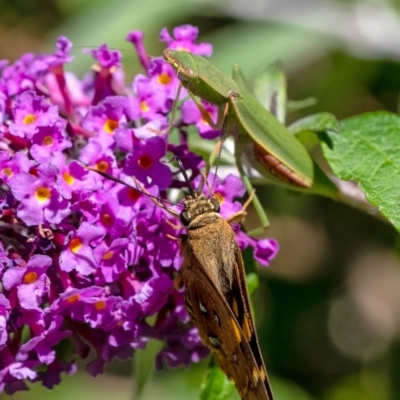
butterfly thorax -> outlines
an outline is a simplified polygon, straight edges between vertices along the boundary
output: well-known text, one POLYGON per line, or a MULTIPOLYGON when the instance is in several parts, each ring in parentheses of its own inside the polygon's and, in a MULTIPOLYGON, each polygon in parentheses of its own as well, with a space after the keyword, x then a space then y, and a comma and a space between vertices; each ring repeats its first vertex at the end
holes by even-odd
POLYGON ((220 214, 216 210, 217 200, 207 198, 203 193, 199 193, 195 192, 194 196, 187 196, 184 201, 184 210, 186 217, 189 221, 188 229, 194 229, 202 227, 211 223, 216 220, 221 218, 220 214))

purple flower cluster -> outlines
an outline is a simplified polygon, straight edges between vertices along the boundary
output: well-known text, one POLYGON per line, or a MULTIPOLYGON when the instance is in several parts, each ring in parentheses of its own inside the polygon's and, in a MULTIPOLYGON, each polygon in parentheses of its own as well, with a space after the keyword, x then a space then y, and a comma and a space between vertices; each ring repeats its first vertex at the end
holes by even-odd
MULTIPOLYGON (((71 375, 75 370, 74 358, 86 358, 91 349, 96 356, 86 367, 95 376, 116 356, 123 359, 132 356, 135 349, 144 347, 149 339, 163 340, 166 345, 155 361, 159 369, 166 361, 170 366, 187 365, 204 357, 208 352, 200 341, 195 328, 191 327, 183 302, 183 293, 174 289, 173 278, 181 263, 178 237, 183 231, 178 222, 143 193, 102 177, 85 166, 105 172, 134 185, 138 181, 149 193, 162 201, 166 200, 170 189, 180 189, 184 185, 163 158, 179 157, 192 179, 198 178, 205 161, 188 149, 187 129, 190 124, 196 124, 204 138, 216 137, 204 125, 190 101, 184 101, 178 123, 180 143, 169 143, 168 119, 179 82, 171 66, 160 58, 148 59, 143 45, 141 32, 131 32, 127 38, 134 46, 146 73, 136 76, 130 88, 124 84, 120 53, 103 45, 89 53, 96 59, 96 67, 81 80, 63 69, 71 60, 71 42, 63 36, 58 39, 54 53, 49 55, 26 54, 13 64, 0 62, 0 205, 1 211, 0 278, 0 390, 9 394, 27 389, 26 380, 37 381, 50 388, 59 383, 62 371, 71 375), (73 344, 74 356, 58 350, 66 340, 73 344)), ((193 26, 175 27, 173 37, 164 29, 159 37, 171 48, 183 49, 202 55, 211 55, 210 44, 195 44, 198 32, 193 26)), ((237 177, 230 175, 223 181, 216 179, 214 190, 221 200, 223 215, 233 213, 242 207, 234 198, 244 195, 244 186, 237 177)), ((255 240, 239 231, 240 247, 253 246, 258 261, 267 266, 278 250, 274 240, 255 240)))

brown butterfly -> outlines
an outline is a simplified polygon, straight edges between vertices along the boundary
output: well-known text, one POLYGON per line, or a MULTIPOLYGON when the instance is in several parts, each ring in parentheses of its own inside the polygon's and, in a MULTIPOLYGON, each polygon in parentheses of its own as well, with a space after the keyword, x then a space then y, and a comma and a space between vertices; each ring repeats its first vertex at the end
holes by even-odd
POLYGON ((183 262, 176 279, 177 287, 185 287, 185 301, 187 310, 193 323, 198 329, 202 341, 209 347, 219 366, 235 384, 243 400, 273 400, 273 396, 256 335, 245 278, 243 259, 233 231, 228 223, 243 221, 246 215, 245 208, 225 220, 219 215, 220 205, 216 197, 207 198, 204 194, 190 189, 191 194, 184 199, 184 209, 179 216, 182 224, 187 227, 187 235, 183 237, 181 247, 183 262))
MULTIPOLYGON (((188 185, 190 195, 185 197, 183 211, 179 213, 167 207, 149 194, 142 188, 143 192, 151 197, 155 203, 179 219, 187 229, 187 235, 182 236, 181 247, 183 262, 176 278, 177 288, 185 287, 185 300, 186 308, 194 325, 198 328, 199 334, 204 344, 209 347, 219 366, 234 383, 243 400, 273 400, 273 395, 259 346, 250 305, 246 283, 243 259, 233 231, 229 222, 242 222, 246 215, 245 209, 251 200, 247 201, 242 210, 225 220, 219 215, 220 204, 215 196, 208 198, 201 191, 195 192, 191 187, 185 171, 178 159, 178 163, 188 185)), ((101 171, 94 170, 103 176, 127 186, 126 183, 101 171)))

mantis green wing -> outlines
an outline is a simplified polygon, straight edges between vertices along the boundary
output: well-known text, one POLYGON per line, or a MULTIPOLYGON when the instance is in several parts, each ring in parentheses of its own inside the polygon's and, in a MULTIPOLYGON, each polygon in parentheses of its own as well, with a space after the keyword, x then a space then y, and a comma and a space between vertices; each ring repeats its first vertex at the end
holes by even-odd
POLYGON ((231 78, 223 74, 221 70, 205 58, 183 51, 175 51, 166 49, 163 56, 177 71, 183 86, 193 94, 215 105, 227 104, 227 113, 225 113, 227 133, 236 133, 237 146, 236 155, 240 155, 250 143, 254 143, 254 148, 260 162, 275 175, 295 185, 311 188, 313 180, 313 168, 311 158, 306 150, 288 130, 248 92, 244 85, 238 84, 231 78))
MULTIPOLYGON (((337 187, 326 175, 316 162, 313 159, 313 166, 314 176, 312 188, 308 187, 300 182, 300 185, 293 185, 293 182, 282 180, 273 175, 268 167, 262 162, 264 157, 268 155, 264 147, 259 146, 255 140, 252 145, 243 144, 245 157, 252 167, 258 171, 265 181, 270 183, 306 193, 318 194, 332 198, 338 198, 339 192, 337 187)), ((258 85, 256 92, 255 92, 261 105, 269 110, 274 110, 274 115, 279 115, 283 125, 287 105, 286 96, 286 80, 283 72, 277 63, 274 63, 263 70, 262 77, 255 81, 258 85)), ((326 113, 320 113, 303 119, 293 124, 287 130, 291 135, 295 136, 302 145, 308 152, 310 149, 309 145, 315 146, 320 142, 316 139, 311 144, 306 132, 325 132, 327 130, 339 131, 339 125, 336 119, 333 115, 326 113)), ((248 89, 246 81, 239 67, 234 64, 233 73, 234 79, 240 88, 248 89)), ((242 151, 238 150, 240 154, 236 154, 236 159, 239 169, 243 169, 241 166, 242 151)), ((318 138, 315 133, 311 136, 318 138)), ((301 103, 305 103, 300 101, 295 103, 301 103)), ((313 99, 308 99, 307 104, 308 102, 313 99)))
POLYGON ((241 92, 234 96, 231 93, 230 102, 231 107, 229 112, 234 114, 234 117, 228 119, 228 132, 230 123, 236 124, 240 129, 232 129, 236 134, 236 153, 240 154, 249 145, 253 145, 256 158, 262 165, 274 175, 278 176, 283 180, 295 185, 308 188, 312 187, 313 179, 313 165, 311 157, 303 145, 291 134, 287 128, 283 125, 268 111, 246 90, 241 88, 241 92))

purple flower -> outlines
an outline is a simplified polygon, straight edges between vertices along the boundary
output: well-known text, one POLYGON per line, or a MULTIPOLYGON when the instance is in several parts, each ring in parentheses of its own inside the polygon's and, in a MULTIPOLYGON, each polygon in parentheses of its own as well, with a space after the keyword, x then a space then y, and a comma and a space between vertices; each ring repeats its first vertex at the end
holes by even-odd
POLYGON ((35 160, 39 163, 51 162, 52 156, 72 146, 71 141, 67 139, 63 133, 63 130, 59 123, 58 125, 38 127, 37 132, 33 137, 31 141, 32 145, 30 153, 35 160))
POLYGON ((123 74, 121 68, 121 61, 122 57, 120 51, 109 49, 107 45, 103 43, 98 49, 90 50, 85 50, 85 52, 89 52, 95 59, 99 63, 96 67, 97 74, 90 81, 86 82, 86 86, 90 87, 91 91, 93 91, 93 97, 92 104, 96 105, 107 96, 125 93, 123 82, 123 74))
POLYGON ((100 65, 102 67, 109 69, 113 67, 119 67, 122 57, 120 52, 116 50, 109 49, 108 44, 102 44, 98 49, 86 50, 85 51, 90 53, 100 65))
MULTIPOLYGON (((195 124, 198 130, 200 136, 205 139, 215 139, 221 135, 221 130, 212 128, 209 124, 207 120, 203 117, 199 109, 192 99, 190 99, 183 104, 181 108, 182 114, 182 120, 187 124, 195 124)), ((215 123, 217 122, 218 114, 218 108, 205 101, 201 101, 204 108, 204 112, 207 113, 211 120, 215 123)))
MULTIPOLYGON (((37 57, 31 53, 27 53, 14 63, 3 68, 1 72, 1 84, 5 93, 11 97, 30 90, 34 90, 37 79, 38 80, 37 57)), ((47 66, 43 65, 43 70, 47 69, 47 66)))
POLYGON ((264 239, 262 240, 256 240, 254 248, 255 248, 254 255, 255 260, 259 262, 262 266, 269 266, 270 261, 275 257, 279 250, 279 245, 277 241, 273 239, 264 239))
POLYGON ((38 378, 46 388, 51 389, 56 385, 60 384, 61 380, 61 374, 64 373, 70 375, 74 374, 77 370, 76 365, 72 362, 61 362, 56 359, 52 363, 48 365, 45 371, 38 372, 38 378))
POLYGON ((119 149, 128 153, 133 153, 135 147, 139 141, 139 139, 147 139, 156 136, 162 132, 167 132, 168 125, 162 121, 158 119, 149 122, 143 125, 139 128, 131 129, 117 129, 115 133, 115 140, 119 149))
MULTIPOLYGON (((24 382, 24 380, 30 380, 32 381, 36 379, 38 373, 33 369, 39 365, 40 365, 40 361, 28 360, 24 362, 14 362, 7 364, 4 368, 0 370, 0 393, 4 390, 7 394, 11 395, 17 391, 24 390, 28 390, 27 386, 24 382)), ((1 359, 4 359, 4 355, 2 355, 1 359)))
MULTIPOLYGON (((140 215, 147 218, 149 215, 153 214, 156 206, 154 202, 150 197, 138 190, 133 188, 138 185, 128 179, 124 181, 134 187, 129 187, 120 185, 116 185, 115 196, 118 200, 120 207, 120 214, 128 216, 131 212, 137 217, 140 215)), ((157 186, 152 186, 147 189, 147 193, 156 198, 160 195, 157 186)))
MULTIPOLYGON (((168 99, 176 100, 178 89, 180 83, 178 79, 174 70, 170 64, 161 59, 154 58, 151 62, 149 68, 148 72, 150 77, 149 81, 154 91, 158 92, 159 91, 165 92, 168 99)), ((182 100, 187 94, 186 90, 181 90, 181 96, 179 100, 182 100)))
POLYGON ((57 181, 57 185, 60 193, 63 198, 68 200, 84 191, 90 191, 98 187, 92 173, 83 167, 82 164, 75 161, 73 161, 67 166, 65 156, 63 153, 55 153, 50 163, 58 169, 57 181))
POLYGON ((212 47, 210 44, 206 43, 195 44, 198 34, 198 28, 190 25, 182 25, 173 29, 173 37, 169 34, 166 28, 162 29, 160 36, 160 40, 167 43, 167 47, 171 49, 182 51, 188 51, 198 55, 205 56, 211 56, 212 52, 212 47))
POLYGON ((104 230, 85 222, 83 222, 80 226, 77 231, 72 233, 68 236, 66 244, 63 251, 60 255, 60 266, 61 270, 68 272, 75 270, 83 275, 88 275, 93 272, 99 267, 94 256, 94 247, 99 244, 104 235, 104 230))
POLYGON ((4 182, 8 183, 11 178, 15 175, 22 171, 28 172, 34 164, 34 162, 28 159, 28 157, 22 152, 17 152, 14 156, 5 151, 0 151, 0 177, 4 182))
POLYGON ((114 176, 117 174, 115 156, 111 150, 104 150, 101 145, 98 141, 92 140, 82 149, 80 156, 80 161, 86 165, 98 170, 102 171, 114 176))
POLYGON ((124 110, 126 106, 126 98, 121 96, 115 96, 113 97, 108 97, 103 101, 101 105, 91 107, 88 113, 82 122, 83 128, 95 135, 96 139, 105 149, 110 147, 116 143, 113 137, 115 130, 121 126, 121 124, 126 124, 126 119, 124 114, 124 110))
POLYGON ((114 192, 114 188, 110 191, 99 191, 93 196, 95 203, 97 206, 97 217, 94 221, 95 225, 103 229, 105 234, 108 234, 112 238, 118 238, 124 232, 128 235, 134 212, 122 212, 125 210, 120 210, 120 207, 116 198, 112 193, 114 192))
POLYGON ((21 172, 11 178, 9 182, 12 192, 15 197, 20 203, 17 210, 17 215, 29 226, 42 224, 46 221, 53 223, 59 223, 70 213, 69 202, 62 198, 55 185, 55 180, 57 173, 56 168, 48 164, 41 164, 35 171, 36 176, 26 172, 21 172))
POLYGON ((110 283, 116 281, 121 273, 127 270, 128 267, 127 258, 125 254, 125 250, 129 242, 127 238, 120 238, 115 240, 108 246, 104 241, 94 249, 94 255, 99 266, 99 272, 98 284, 103 284, 106 282, 110 283))
POLYGON ((27 91, 18 96, 13 111, 14 121, 9 128, 11 134, 21 137, 25 137, 29 139, 37 132, 37 128, 41 126, 51 126, 61 121, 58 111, 56 106, 51 106, 43 96, 38 96, 32 91, 27 91))
POLYGON ((56 51, 51 55, 47 59, 48 63, 53 67, 58 67, 66 63, 70 63, 74 58, 70 54, 72 47, 72 43, 69 39, 64 36, 60 36, 57 40, 56 45, 56 51))
POLYGON ((248 236, 242 231, 236 231, 236 238, 240 248, 243 250, 249 246, 253 248, 253 253, 255 260, 263 266, 269 266, 270 261, 275 257, 279 250, 279 246, 278 242, 274 239, 255 239, 248 236))
POLYGON ((167 295, 169 291, 173 289, 173 282, 168 276, 162 275, 158 277, 152 278, 142 286, 141 290, 134 296, 134 298, 141 308, 143 315, 153 315, 162 308, 165 304, 167 300, 167 295))
POLYGON ((47 276, 45 273, 48 267, 51 265, 52 261, 48 256, 40 255, 34 255, 28 262, 25 267, 16 267, 9 269, 4 273, 3 282, 5 289, 9 291, 14 288, 16 288, 18 293, 18 297, 21 307, 28 309, 38 309, 43 294, 48 291, 49 285, 49 281, 47 276))
MULTIPOLYGON (((86 109, 91 103, 88 93, 85 93, 84 87, 81 81, 71 72, 65 72, 59 69, 58 70, 54 70, 46 75, 44 79, 44 83, 48 90, 52 102, 59 107, 59 109, 72 116, 74 112, 81 108, 86 109), (59 76, 62 75, 62 80, 59 76)), ((71 125, 75 125, 73 120, 71 120, 71 125)))
POLYGON ((35 336, 21 346, 18 356, 19 360, 25 360, 29 358, 31 352, 35 352, 38 359, 41 363, 49 365, 55 361, 56 354, 53 347, 65 338, 71 335, 71 332, 66 330, 62 330, 62 325, 63 319, 60 315, 53 318, 48 318, 49 322, 49 326, 40 334, 35 336))
POLYGON ((205 167, 206 164, 203 158, 195 153, 192 152, 187 148, 187 144, 182 144, 178 145, 168 144, 168 151, 173 152, 174 156, 180 159, 186 171, 187 170, 191 170, 194 177, 200 175, 200 170, 205 167))
POLYGON ((126 165, 124 169, 124 174, 131 176, 135 176, 137 179, 145 184, 157 185, 161 190, 167 188, 172 181, 172 175, 170 169, 158 160, 165 155, 166 147, 165 141, 160 137, 155 136, 145 140, 137 142, 137 145, 133 153, 127 156, 126 165))
POLYGON ((140 116, 146 120, 157 119, 165 120, 164 114, 169 110, 171 103, 167 96, 168 92, 160 89, 158 90, 154 90, 154 85, 152 80, 142 75, 136 75, 133 86, 133 90, 137 97, 139 104, 140 116))
POLYGON ((7 340, 8 335, 7 332, 7 322, 10 310, 10 303, 8 299, 2 294, 0 292, 0 351, 4 346, 7 340))
POLYGON ((56 312, 64 317, 68 317, 81 322, 86 322, 88 313, 87 304, 91 308, 95 308, 104 309, 103 304, 105 292, 104 288, 100 287, 91 286, 83 289, 73 289, 67 290, 59 296, 59 298, 52 304, 51 309, 52 312, 56 312), (97 308, 96 304, 97 302, 101 302, 97 308))
POLYGON ((143 43, 143 39, 144 35, 143 32, 139 31, 131 31, 126 37, 125 39, 133 44, 136 50, 136 52, 142 65, 146 71, 148 70, 150 62, 149 58, 147 54, 143 43))

